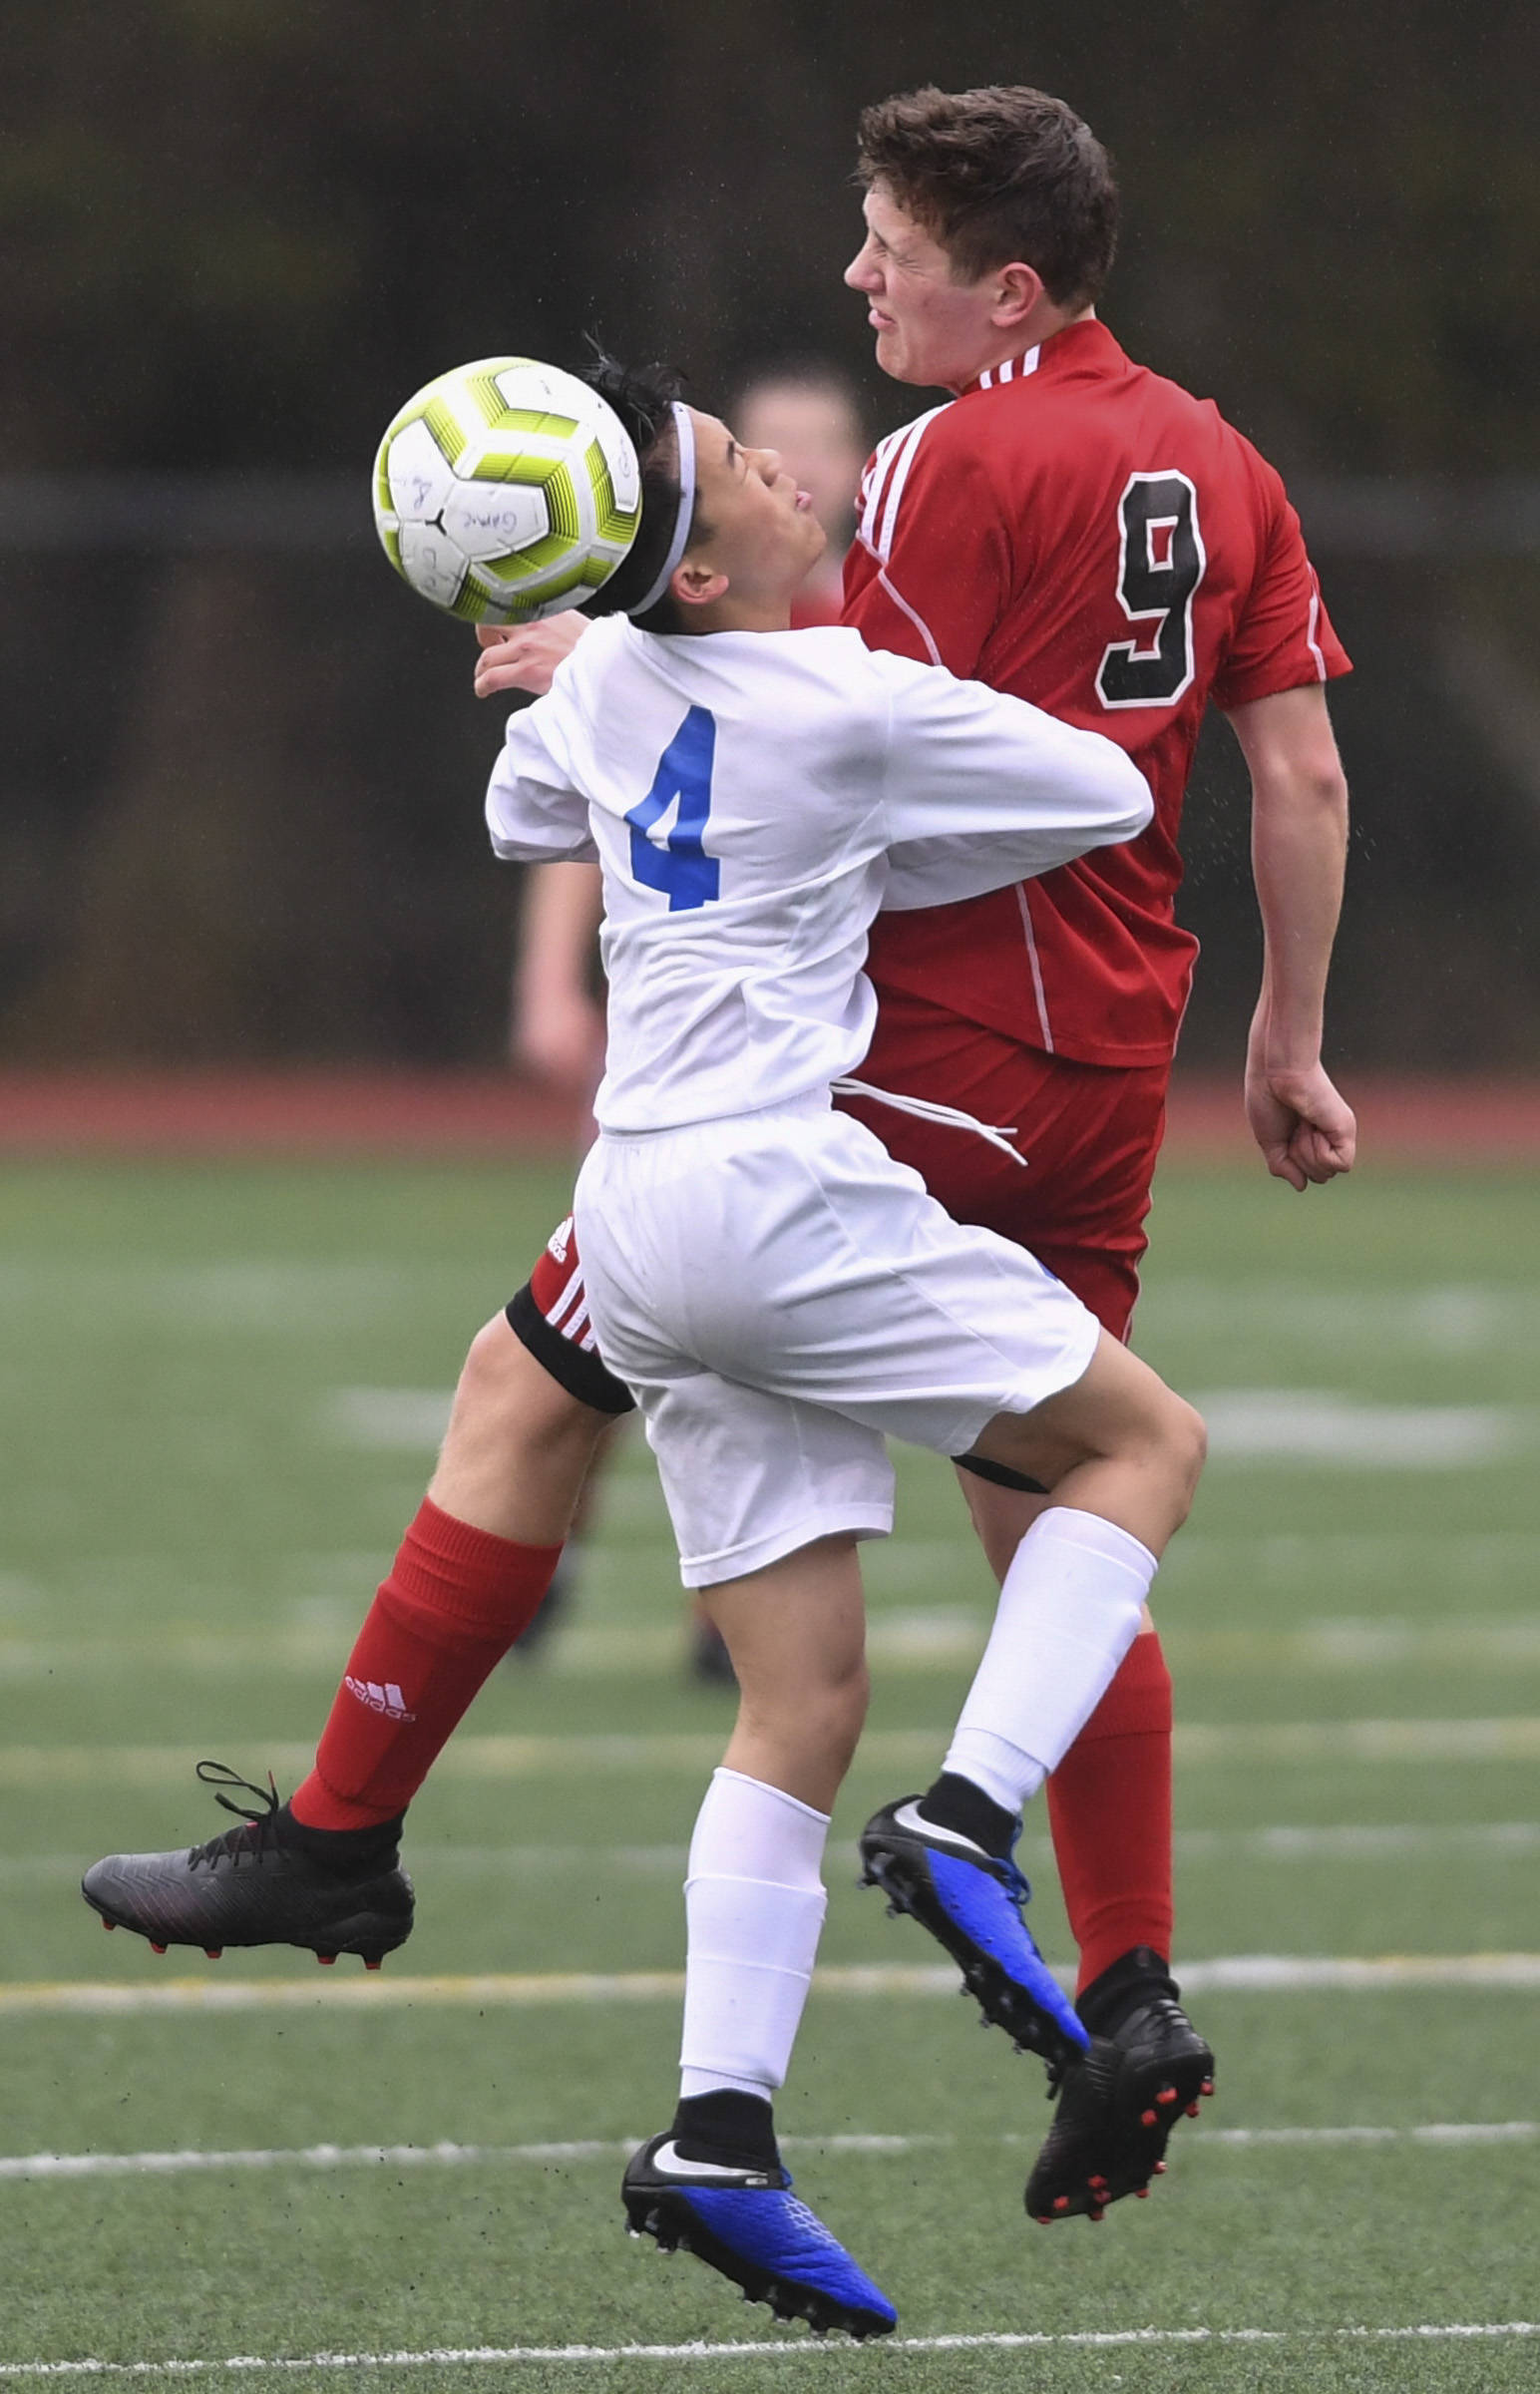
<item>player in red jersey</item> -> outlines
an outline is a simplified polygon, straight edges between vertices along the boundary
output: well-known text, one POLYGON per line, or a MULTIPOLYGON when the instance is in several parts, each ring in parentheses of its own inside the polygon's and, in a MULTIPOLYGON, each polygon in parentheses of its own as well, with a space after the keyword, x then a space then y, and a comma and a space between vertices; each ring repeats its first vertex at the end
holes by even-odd
MULTIPOLYGON (((1278 478, 1212 409, 1127 361, 1091 309, 1112 255, 1116 200, 1103 153, 1062 102, 1012 90, 913 95, 868 112, 861 130, 869 235, 847 278, 869 298, 880 363, 898 379, 958 393, 877 450, 847 584, 851 615, 870 639, 995 682, 1125 742, 1157 790, 1158 819, 1140 842, 1001 897, 880 925, 871 958, 882 1000, 868 1081, 1013 1127, 1027 1170, 984 1140, 883 1107, 868 1116, 960 1219, 984 1222, 1031 1246, 1117 1334, 1128 1329, 1168 1072, 1195 944, 1173 924, 1177 816, 1201 712, 1210 697, 1230 714, 1253 775, 1256 871, 1268 951, 1247 1061, 1247 1108, 1270 1168, 1300 1189, 1349 1166, 1353 1121, 1320 1065, 1322 1001, 1344 866, 1346 795, 1321 688, 1345 667, 1278 478)), ((575 1252, 560 1234, 531 1284, 475 1341, 431 1493, 366 1623, 311 1774, 256 1856, 274 1873, 306 1865, 388 1884, 401 1812, 495 1658, 536 1604, 605 1404, 626 1402, 587 1346, 575 1252), (407 1689, 393 1716, 357 1694, 407 1689)), ((1143 1635, 1048 1791, 1056 1851, 1081 1958, 1081 2009, 1122 2057, 1122 2076, 1091 2119, 1059 2117, 1027 2190, 1038 2216, 1088 2212, 1148 2182, 1182 2100, 1203 2086, 1211 2057, 1181 2012, 1170 1976, 1170 1682, 1153 1629, 1143 1635)), ((1026 1492, 970 1479, 968 1499, 991 1560, 1011 1552, 1034 1500, 1026 1492)), ((522 686, 524 635, 481 656, 478 689, 522 686)), ((999 1832, 970 1808, 958 1833, 999 1832)))
MULTIPOLYGON (((1211 701, 1229 716, 1251 770, 1255 872, 1266 940, 1263 984, 1247 1049, 1246 1108, 1269 1169, 1300 1190, 1351 1166, 1355 1125, 1321 1064, 1324 994, 1346 855, 1346 789, 1325 706, 1324 683, 1348 669, 1279 476, 1213 407, 1129 360, 1093 311, 1116 240, 1116 196, 1105 154, 1065 104, 1024 88, 951 95, 928 89, 867 110, 859 132, 867 235, 845 278, 867 301, 880 364, 898 379, 955 394, 881 443, 869 467, 846 577, 846 615, 873 644, 944 663, 1122 742, 1152 784, 1157 817, 1139 840, 978 902, 878 920, 868 966, 881 1000, 864 1078, 885 1089, 945 1101, 1014 1130, 1026 1172, 987 1146, 871 1104, 858 1109, 959 1219, 986 1224, 1030 1248, 1120 1337, 1131 1321, 1171 1064, 1197 945, 1174 921, 1180 811, 1203 712, 1211 701)), ((1151 1623, 1048 1790, 1055 1850, 1080 1957, 1080 2009, 1123 2052, 1135 2124, 1172 2084, 1184 2099, 1211 2059, 1177 2007, 1170 1956, 1170 1677, 1151 1623)), ((1091 2170, 1082 2125, 1061 2113, 1028 2187, 1028 2208, 1050 2219, 1145 2183, 1166 2139, 1158 2109, 1145 2141, 1131 2133, 1111 2172, 1091 2170)), ((991 1561, 1000 1568, 1039 1501, 1027 1492, 968 1480, 969 1505, 991 1561)))

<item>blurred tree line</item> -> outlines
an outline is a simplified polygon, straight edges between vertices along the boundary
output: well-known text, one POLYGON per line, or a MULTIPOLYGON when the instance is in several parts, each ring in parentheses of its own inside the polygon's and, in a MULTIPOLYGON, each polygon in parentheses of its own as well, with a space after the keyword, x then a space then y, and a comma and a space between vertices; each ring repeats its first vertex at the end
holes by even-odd
MULTIPOLYGON (((756 11, 713 0, 604 0, 583 12, 538 0, 500 11, 316 0, 11 0, 0 114, 0 475, 220 474, 338 470, 357 475, 358 527, 305 550, 251 540, 10 543, 0 593, 0 1054, 12 1060, 329 1056, 484 1059, 501 1044, 510 938, 510 882, 487 861, 478 798, 499 726, 470 700, 468 635, 407 598, 371 549, 365 473, 384 420, 426 375, 459 358, 513 348, 569 360, 591 328, 622 353, 667 356, 711 403, 752 365, 788 351, 828 353, 862 380, 875 434, 929 404, 871 369, 862 308, 839 280, 857 234, 852 128, 864 100, 919 82, 1034 81, 1065 94, 1113 149, 1125 192, 1125 242, 1104 311, 1131 352, 1219 401, 1299 485, 1335 615, 1360 670, 1336 699, 1359 822, 1335 1015, 1344 1060, 1511 1064, 1534 1054, 1540 979, 1526 903, 1540 859, 1540 538, 1369 556, 1313 528, 1308 493, 1325 477, 1518 477, 1534 470, 1540 170, 1531 128, 1540 44, 1534 10, 1504 0, 1464 13, 1436 0, 1173 0, 1147 15, 1102 0, 978 1, 942 27, 932 0, 790 0, 756 11)), ((1193 800, 1185 909, 1210 951, 1186 1052, 1236 1055, 1255 953, 1242 794, 1223 731, 1206 742, 1193 800)))

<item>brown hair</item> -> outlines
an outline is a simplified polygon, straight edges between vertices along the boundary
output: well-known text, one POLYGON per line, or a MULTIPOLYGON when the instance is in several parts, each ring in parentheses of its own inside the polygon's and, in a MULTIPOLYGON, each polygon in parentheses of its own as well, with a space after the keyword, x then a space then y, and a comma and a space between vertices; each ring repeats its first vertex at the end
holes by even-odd
POLYGON ((992 86, 952 95, 930 86, 878 102, 864 111, 858 125, 858 181, 867 188, 880 182, 898 204, 942 244, 959 279, 971 281, 1015 259, 1033 266, 1053 303, 1078 309, 1096 300, 1111 266, 1116 242, 1118 194, 1107 153, 1066 103, 1027 86, 992 86))

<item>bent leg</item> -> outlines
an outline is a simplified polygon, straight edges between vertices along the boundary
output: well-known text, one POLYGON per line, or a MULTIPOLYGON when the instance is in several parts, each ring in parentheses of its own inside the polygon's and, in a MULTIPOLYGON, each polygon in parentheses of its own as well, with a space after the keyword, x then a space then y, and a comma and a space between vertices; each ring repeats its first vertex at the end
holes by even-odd
POLYGON ((368 1830, 396 1824, 482 1685, 533 1616, 551 1580, 594 1447, 609 1417, 575 1398, 551 1377, 500 1314, 476 1336, 461 1377, 438 1469, 358 1636, 318 1748, 315 1767, 290 1800, 293 1819, 311 1831, 368 1830))

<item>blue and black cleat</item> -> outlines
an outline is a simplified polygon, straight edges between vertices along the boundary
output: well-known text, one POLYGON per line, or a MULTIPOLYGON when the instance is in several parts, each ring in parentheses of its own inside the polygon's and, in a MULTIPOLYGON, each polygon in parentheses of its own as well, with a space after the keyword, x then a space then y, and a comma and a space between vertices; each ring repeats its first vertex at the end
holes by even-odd
POLYGON ((898 2312, 808 2205, 792 2193, 792 2181, 785 2171, 691 2161, 679 2152, 671 2131, 648 2142, 627 2165, 621 2188, 629 2233, 651 2235, 663 2251, 688 2250, 742 2288, 747 2300, 765 2302, 778 2319, 805 2319, 817 2335, 840 2329, 858 2340, 892 2332, 898 2312))
POLYGON ((1013 1861, 991 1855, 962 1833, 928 1822, 920 1809, 921 1797, 912 1796, 887 1806, 870 1819, 859 1841, 864 1883, 882 1887, 892 1908, 917 1918, 962 1967, 965 1991, 974 1995, 986 2020, 1002 2028, 1019 2048, 1040 2054, 1055 2076, 1088 2052, 1092 2038, 1038 1951, 1021 1915, 1031 1889, 1013 1861))

